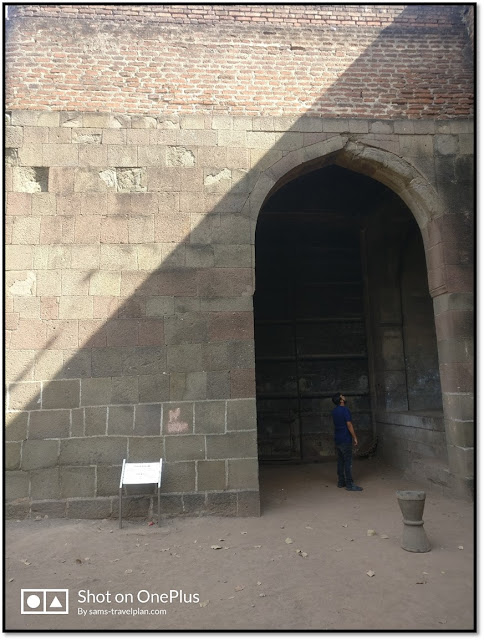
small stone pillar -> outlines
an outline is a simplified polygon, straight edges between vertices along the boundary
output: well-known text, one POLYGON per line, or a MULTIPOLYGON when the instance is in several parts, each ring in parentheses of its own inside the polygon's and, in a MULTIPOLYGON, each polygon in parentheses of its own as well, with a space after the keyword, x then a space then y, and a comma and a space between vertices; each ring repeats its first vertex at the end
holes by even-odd
POLYGON ((405 490, 396 492, 398 503, 402 512, 404 526, 401 546, 404 550, 421 553, 430 551, 431 547, 423 526, 424 522, 422 519, 424 508, 426 495, 424 491, 413 491, 405 490))

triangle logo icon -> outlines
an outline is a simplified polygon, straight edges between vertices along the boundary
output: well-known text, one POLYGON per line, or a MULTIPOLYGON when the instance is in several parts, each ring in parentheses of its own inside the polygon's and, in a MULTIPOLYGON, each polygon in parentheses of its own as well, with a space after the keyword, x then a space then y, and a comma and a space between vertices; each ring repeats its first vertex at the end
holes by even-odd
POLYGON ((63 607, 56 595, 50 605, 51 608, 63 608, 63 607))

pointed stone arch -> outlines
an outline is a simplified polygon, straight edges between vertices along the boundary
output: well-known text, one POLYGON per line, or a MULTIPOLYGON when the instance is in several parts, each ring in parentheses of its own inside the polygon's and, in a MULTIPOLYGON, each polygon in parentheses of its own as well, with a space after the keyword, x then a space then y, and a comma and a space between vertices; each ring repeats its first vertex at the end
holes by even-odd
MULTIPOLYGON (((331 164, 335 164, 375 179, 391 189, 401 198, 410 209, 422 232, 431 220, 444 214, 444 205, 436 190, 420 171, 405 159, 387 150, 356 141, 345 135, 335 135, 329 139, 292 151, 260 173, 257 181, 246 204, 246 211, 255 222, 264 203, 272 194, 288 182, 301 175, 331 164)), ((255 223, 252 231, 255 236, 255 223)))

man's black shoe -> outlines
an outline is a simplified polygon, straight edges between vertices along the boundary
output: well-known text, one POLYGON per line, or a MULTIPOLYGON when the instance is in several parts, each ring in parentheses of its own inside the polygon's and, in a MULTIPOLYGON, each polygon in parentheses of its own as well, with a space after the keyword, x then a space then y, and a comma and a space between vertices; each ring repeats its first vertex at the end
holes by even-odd
POLYGON ((348 491, 360 491, 364 490, 360 487, 356 485, 349 485, 351 486, 347 486, 346 489, 348 491))
POLYGON ((347 484, 338 482, 337 487, 339 488, 343 488, 347 486, 345 485, 347 484))

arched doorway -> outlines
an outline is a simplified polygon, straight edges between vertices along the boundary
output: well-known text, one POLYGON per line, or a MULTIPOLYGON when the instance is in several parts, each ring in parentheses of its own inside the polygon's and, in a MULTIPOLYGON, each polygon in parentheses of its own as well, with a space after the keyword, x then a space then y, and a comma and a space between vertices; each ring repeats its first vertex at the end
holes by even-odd
POLYGON ((445 441, 434 321, 420 230, 409 208, 391 189, 367 176, 336 165, 327 165, 285 180, 266 200, 259 213, 256 231, 256 286, 254 302, 259 457, 263 461, 309 462, 327 460, 333 456, 331 410, 331 394, 341 390, 348 398, 358 430, 361 456, 374 449, 378 436, 386 453, 397 443, 394 461, 404 467, 414 445, 425 455, 445 459, 445 441), (417 428, 430 418, 434 421, 421 442, 410 429, 417 428), (416 427, 400 424, 402 414, 409 415, 416 427))

